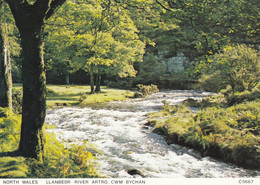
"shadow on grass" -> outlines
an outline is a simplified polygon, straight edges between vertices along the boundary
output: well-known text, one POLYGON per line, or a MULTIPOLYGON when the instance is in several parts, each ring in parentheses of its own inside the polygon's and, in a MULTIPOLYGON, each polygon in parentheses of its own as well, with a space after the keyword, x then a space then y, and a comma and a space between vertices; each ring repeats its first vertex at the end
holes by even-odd
POLYGON ((28 177, 29 171, 29 167, 26 163, 26 158, 22 157, 21 156, 18 151, 14 151, 12 152, 4 152, 0 153, 0 178, 24 178, 28 177))
POLYGON ((21 157, 21 156, 18 150, 14 150, 16 151, 8 152, 0 152, 0 157, 21 157))
POLYGON ((71 94, 69 95, 59 95, 47 96, 47 100, 65 100, 63 101, 72 100, 77 100, 78 99, 80 95, 75 94, 71 94))

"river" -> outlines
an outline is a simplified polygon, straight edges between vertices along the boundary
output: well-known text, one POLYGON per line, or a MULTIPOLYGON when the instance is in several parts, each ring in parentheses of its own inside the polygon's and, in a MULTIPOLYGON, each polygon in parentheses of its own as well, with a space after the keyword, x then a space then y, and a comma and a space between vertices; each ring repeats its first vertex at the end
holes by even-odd
POLYGON ((165 142, 163 137, 152 132, 152 128, 144 125, 147 123, 147 115, 151 112, 158 111, 163 105, 162 101, 165 100, 172 104, 178 104, 188 98, 200 99, 206 96, 212 95, 211 93, 192 91, 170 90, 172 91, 159 92, 142 99, 133 99, 102 104, 101 108, 89 108, 69 107, 47 110, 46 123, 56 127, 50 131, 55 132, 59 140, 71 143, 77 143, 86 142, 97 149, 93 152, 98 157, 99 165, 97 165, 97 169, 108 177, 119 178, 129 178, 138 176, 156 178, 203 178, 208 177, 212 178, 243 177, 260 177, 260 171, 249 170, 208 157, 202 157, 198 152, 191 149, 174 144, 169 145, 165 142), (103 153, 95 152, 99 150, 103 153))

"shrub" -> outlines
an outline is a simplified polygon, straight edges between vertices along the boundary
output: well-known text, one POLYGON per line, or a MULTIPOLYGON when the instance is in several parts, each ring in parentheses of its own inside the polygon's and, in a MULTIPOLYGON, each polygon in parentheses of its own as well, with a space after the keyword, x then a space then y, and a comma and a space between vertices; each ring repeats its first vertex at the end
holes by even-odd
POLYGON ((260 98, 260 90, 256 88, 254 90, 250 91, 239 92, 232 94, 228 96, 227 97, 227 103, 230 107, 231 106, 235 104, 237 104, 247 101, 252 101, 256 100, 260 98))
POLYGON ((210 92, 218 92, 222 89, 225 88, 225 83, 224 83, 222 78, 220 72, 216 71, 215 73, 211 74, 203 74, 199 80, 199 87, 198 89, 210 92))
POLYGON ((79 99, 80 104, 81 103, 85 101, 87 99, 88 95, 84 93, 82 94, 81 95, 79 99))
POLYGON ((229 46, 221 53, 214 55, 213 58, 208 58, 207 62, 202 62, 197 69, 202 71, 203 74, 200 80, 201 87, 205 90, 212 90, 217 92, 221 89, 225 88, 230 85, 234 93, 238 91, 241 92, 245 90, 251 91, 255 87, 256 87, 259 81, 260 71, 260 56, 257 51, 245 45, 236 45, 234 46, 229 46))
POLYGON ((136 86, 138 87, 138 91, 142 93, 144 97, 148 95, 151 95, 153 93, 159 92, 159 90, 157 86, 152 84, 151 85, 147 85, 139 84, 136 86))

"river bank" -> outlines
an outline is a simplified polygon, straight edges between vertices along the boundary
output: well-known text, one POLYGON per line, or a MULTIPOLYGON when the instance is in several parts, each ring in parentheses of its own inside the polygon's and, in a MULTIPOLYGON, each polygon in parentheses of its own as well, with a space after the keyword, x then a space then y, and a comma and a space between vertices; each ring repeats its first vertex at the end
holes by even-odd
POLYGON ((153 177, 157 178, 164 177, 172 178, 179 177, 192 177, 196 178, 201 177, 259 177, 259 171, 249 170, 245 169, 204 156, 200 156, 196 151, 186 147, 174 144, 168 145, 163 137, 153 132, 153 128, 146 125, 148 121, 148 114, 159 111, 163 105, 163 99, 173 105, 178 104, 189 98, 199 99, 213 94, 193 91, 168 91, 156 93, 145 98, 132 99, 121 101, 106 103, 94 108, 88 108, 68 107, 57 109, 49 109, 48 112, 46 122, 56 127, 48 131, 55 133, 60 141, 77 144, 86 143, 97 149, 92 153, 97 157, 99 165, 96 166, 101 173, 108 177, 113 177, 130 178, 134 176, 128 173, 136 169, 144 177, 153 177))
POLYGON ((247 92, 227 97, 223 95, 217 95, 211 98, 209 97, 201 102, 198 102, 192 99, 188 99, 185 103, 189 106, 196 106, 198 110, 196 113, 191 111, 188 107, 178 105, 171 106, 168 102, 164 102, 164 108, 159 112, 153 113, 149 115, 149 120, 148 124, 155 127, 154 132, 163 136, 169 145, 174 143, 193 148, 201 152, 202 156, 209 156, 247 168, 260 170, 260 158, 259 145, 260 141, 259 136, 259 126, 260 106, 259 97, 256 96, 257 92, 253 91, 254 92, 247 92), (230 103, 232 98, 232 106, 230 103))

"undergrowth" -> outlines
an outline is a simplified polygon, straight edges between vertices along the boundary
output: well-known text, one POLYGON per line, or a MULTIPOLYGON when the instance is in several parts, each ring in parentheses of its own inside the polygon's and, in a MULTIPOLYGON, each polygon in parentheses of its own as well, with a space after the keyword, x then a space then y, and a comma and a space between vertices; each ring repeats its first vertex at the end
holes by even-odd
POLYGON ((96 177, 100 177, 95 167, 96 165, 96 158, 90 151, 95 150, 92 148, 90 148, 86 145, 69 145, 65 147, 64 143, 57 140, 55 134, 51 133, 46 133, 46 148, 44 161, 40 162, 34 159, 21 157, 16 157, 8 156, 7 152, 17 151, 20 136, 21 116, 12 113, 6 109, 0 107, 0 176, 2 178, 62 178, 75 178, 96 177))
POLYGON ((199 102, 192 102, 192 105, 199 107, 199 111, 192 113, 190 109, 183 105, 170 106, 166 101, 162 111, 150 114, 149 120, 155 127, 154 131, 165 136, 169 143, 177 143, 198 149, 205 155, 209 155, 229 161, 245 167, 259 168, 260 164, 260 130, 259 126, 260 110, 260 106, 259 95, 257 95, 257 88, 253 91, 249 92, 245 92, 229 95, 225 95, 221 94, 217 96, 207 98, 199 102), (228 104, 232 98, 232 104, 228 104))
POLYGON ((67 147, 64 146, 64 144, 58 141, 53 133, 48 133, 46 139, 47 145, 46 150, 46 154, 44 162, 42 163, 32 159, 26 161, 28 165, 31 166, 30 177, 49 178, 85 178, 98 177, 100 176, 95 168, 96 163, 95 162, 95 158, 85 145, 70 145, 67 147))

